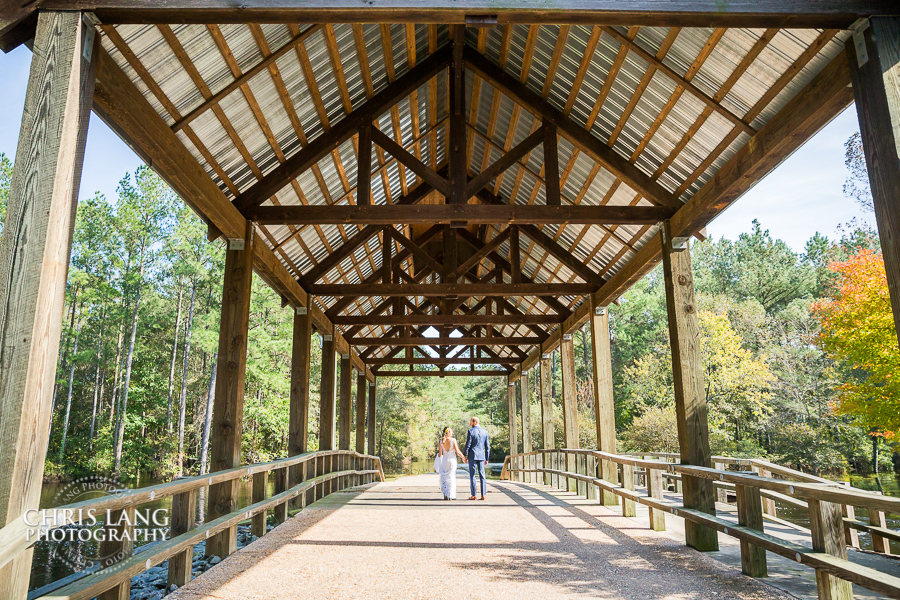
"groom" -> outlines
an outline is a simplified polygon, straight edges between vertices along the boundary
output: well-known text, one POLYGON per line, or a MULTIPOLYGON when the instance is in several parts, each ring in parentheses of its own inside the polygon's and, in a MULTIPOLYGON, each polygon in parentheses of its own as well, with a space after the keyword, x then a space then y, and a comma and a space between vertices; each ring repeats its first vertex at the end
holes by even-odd
POLYGON ((476 500, 476 492, 475 475, 477 467, 480 483, 481 493, 480 500, 485 500, 486 484, 485 466, 488 460, 490 452, 489 434, 484 428, 480 427, 478 417, 471 417, 465 448, 465 454, 467 458, 469 467, 471 497, 470 495, 469 500, 476 500))

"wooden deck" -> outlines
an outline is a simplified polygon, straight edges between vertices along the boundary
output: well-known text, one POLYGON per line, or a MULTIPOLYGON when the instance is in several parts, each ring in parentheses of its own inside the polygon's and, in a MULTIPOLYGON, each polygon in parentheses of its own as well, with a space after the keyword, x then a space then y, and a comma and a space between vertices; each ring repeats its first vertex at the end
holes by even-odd
MULTIPOLYGON (((468 589, 477 598, 637 598, 737 598, 742 599, 817 598, 814 571, 770 555, 770 577, 759 581, 740 574, 740 549, 735 540, 722 535, 720 552, 702 554, 685 546, 682 519, 667 516, 667 532, 650 531, 645 508, 639 506, 637 518, 622 518, 620 510, 540 485, 493 481, 486 502, 442 501, 435 475, 419 475, 357 488, 326 497, 171 595, 173 599, 336 598, 431 598, 454 595, 468 589)), ((890 559, 851 551, 852 560, 880 561, 879 567, 900 574, 900 564, 890 559)), ((787 527, 776 527, 771 533, 802 539, 787 527)), ((717 505, 723 518, 736 518, 732 507, 717 505)), ((459 498, 466 498, 468 481, 460 474, 459 498)), ((856 589, 857 598, 879 598, 863 589, 856 589)))

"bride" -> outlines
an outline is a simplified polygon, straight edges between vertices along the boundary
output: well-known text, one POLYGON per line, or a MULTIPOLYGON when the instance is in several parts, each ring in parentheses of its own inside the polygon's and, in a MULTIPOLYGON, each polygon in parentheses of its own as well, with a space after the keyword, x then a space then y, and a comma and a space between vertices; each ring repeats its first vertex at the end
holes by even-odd
POLYGON ((444 500, 456 500, 456 490, 457 484, 456 480, 457 460, 457 455, 465 463, 466 459, 460 450, 457 441, 453 436, 453 430, 449 427, 445 427, 440 440, 434 466, 440 477, 440 484, 444 500))

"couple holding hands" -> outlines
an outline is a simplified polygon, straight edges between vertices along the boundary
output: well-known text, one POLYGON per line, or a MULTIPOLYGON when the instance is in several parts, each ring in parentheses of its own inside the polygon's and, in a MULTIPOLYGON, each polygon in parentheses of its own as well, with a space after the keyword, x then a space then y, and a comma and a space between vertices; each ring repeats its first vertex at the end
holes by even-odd
POLYGON ((470 490, 471 494, 468 500, 476 500, 476 487, 475 478, 477 470, 481 491, 480 500, 485 500, 486 486, 486 479, 485 468, 490 452, 489 433, 479 425, 479 420, 476 416, 471 418, 464 451, 460 450, 451 428, 445 426, 438 446, 437 455, 433 466, 440 476, 440 486, 445 500, 456 500, 456 472, 458 463, 457 456, 465 463, 469 465, 470 490))

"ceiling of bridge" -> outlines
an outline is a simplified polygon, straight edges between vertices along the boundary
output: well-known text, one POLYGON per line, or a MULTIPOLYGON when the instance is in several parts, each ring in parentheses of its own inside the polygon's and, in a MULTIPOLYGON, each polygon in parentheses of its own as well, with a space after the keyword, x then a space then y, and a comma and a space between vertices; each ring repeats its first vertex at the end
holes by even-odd
MULTIPOLYGON (((465 29, 466 52, 475 52, 525 86, 659 185, 676 204, 686 201, 761 127, 841 51, 846 33, 832 30, 701 29, 507 25, 465 29)), ((403 75, 452 43, 447 25, 222 25, 102 25, 104 47, 230 199, 238 198, 279 165, 331 129, 403 75)), ((465 77, 468 172, 472 178, 540 127, 542 119, 469 67, 465 77)), ((446 167, 448 152, 448 68, 444 68, 377 118, 376 126, 435 171, 446 167)), ((657 225, 568 225, 541 225, 541 231, 603 279, 615 273, 657 232, 657 225)), ((645 196, 563 135, 558 139, 561 204, 653 206, 660 199, 645 196)), ((265 201, 264 205, 356 204, 358 135, 352 136, 265 201)), ((302 277, 359 231, 361 225, 259 225, 260 234, 294 275, 302 277)), ((545 204, 543 149, 540 143, 511 168, 494 179, 486 188, 505 203, 545 204)), ((372 203, 393 204, 423 180, 376 145, 371 182, 372 203)), ((382 233, 372 237, 317 281, 321 283, 363 283, 376 281, 382 257, 382 233)), ((579 275, 524 232, 520 237, 522 274, 537 283, 585 282, 579 275)), ((584 296, 564 296, 548 300, 537 297, 510 297, 504 311, 541 314, 573 310, 584 301, 584 296)), ((386 305, 382 297, 359 297, 344 309, 343 315, 364 315, 386 305)), ((556 326, 496 324, 493 335, 532 336, 556 326)), ((412 256, 401 265, 410 278, 427 283, 441 278, 412 256)), ((501 233, 503 225, 469 226, 482 245, 501 233)), ((379 337, 390 327, 351 328, 350 335, 379 337)), ((488 255, 471 274, 476 279, 492 271, 497 263, 488 255)), ((413 240, 429 227, 398 224, 399 230, 413 240)), ((485 311, 483 297, 473 297, 457 309, 485 311)), ((527 348, 503 347, 496 350, 501 356, 520 358, 527 348)), ((460 263, 474 251, 472 244, 459 242, 460 263)), ((409 299, 425 312, 435 310, 429 299, 409 299)), ((509 237, 495 251, 503 260, 510 256, 509 237)), ((335 306, 336 297, 316 297, 323 310, 335 306)), ((423 202, 443 203, 443 196, 432 191, 423 202)), ((366 350, 367 357, 384 356, 384 349, 366 350)))

